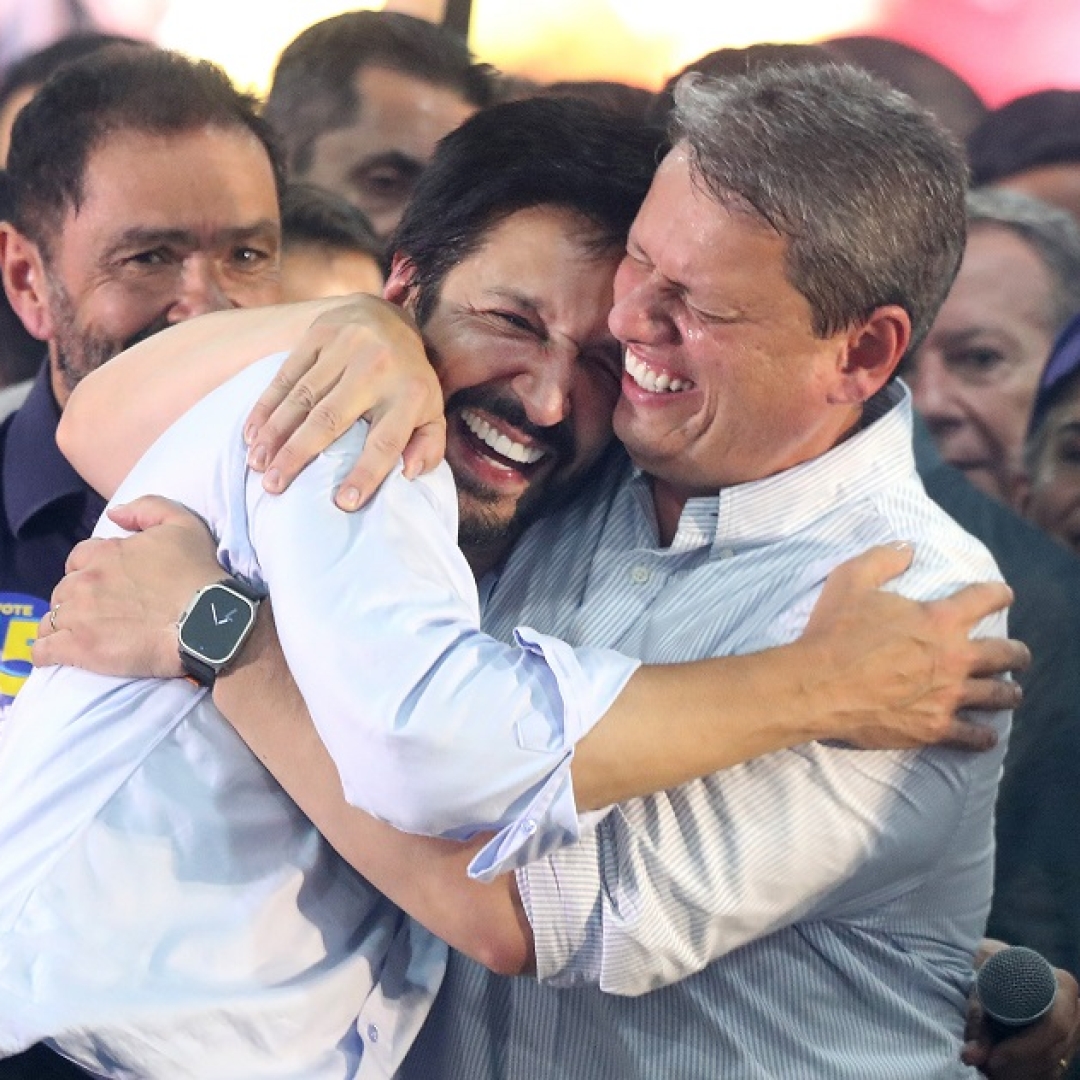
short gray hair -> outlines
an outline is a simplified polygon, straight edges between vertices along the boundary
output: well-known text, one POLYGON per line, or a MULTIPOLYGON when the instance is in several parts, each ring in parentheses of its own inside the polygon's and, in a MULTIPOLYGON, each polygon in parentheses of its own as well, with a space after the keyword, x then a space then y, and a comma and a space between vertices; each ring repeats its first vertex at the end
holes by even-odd
POLYGON ((961 149, 934 118, 905 95, 856 68, 833 64, 800 68, 768 67, 745 77, 711 80, 690 74, 677 85, 671 127, 672 143, 686 143, 695 175, 722 206, 740 207, 761 219, 787 240, 788 279, 810 302, 816 335, 824 337, 856 323, 884 304, 897 304, 906 310, 912 322, 911 352, 928 330, 958 270, 965 239, 966 167, 961 149))
POLYGON ((1068 212, 1026 194, 1003 188, 983 187, 970 192, 967 200, 968 230, 984 226, 995 226, 1012 231, 1032 247, 1046 268, 1051 279, 1052 291, 1048 313, 1049 323, 1046 329, 1055 339, 1072 316, 1080 312, 1080 226, 1068 212))

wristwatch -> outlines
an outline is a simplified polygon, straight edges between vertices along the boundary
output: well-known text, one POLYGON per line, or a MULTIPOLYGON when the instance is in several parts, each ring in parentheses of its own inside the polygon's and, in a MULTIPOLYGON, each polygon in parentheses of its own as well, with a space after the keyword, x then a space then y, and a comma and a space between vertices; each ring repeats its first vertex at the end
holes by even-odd
POLYGON ((178 622, 178 642, 181 664, 185 672, 202 686, 212 688, 216 678, 236 656, 252 631, 261 597, 251 587, 236 578, 228 577, 220 582, 200 588, 178 622))

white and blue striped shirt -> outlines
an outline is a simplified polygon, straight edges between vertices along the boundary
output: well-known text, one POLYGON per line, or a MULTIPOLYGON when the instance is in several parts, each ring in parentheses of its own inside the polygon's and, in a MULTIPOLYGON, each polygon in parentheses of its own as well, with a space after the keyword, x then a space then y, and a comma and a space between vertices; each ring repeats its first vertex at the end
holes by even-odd
MULTIPOLYGON (((989 716, 1002 737, 996 752, 976 757, 946 750, 870 753, 817 743, 768 756, 665 794, 620 805, 576 845, 517 872, 535 938, 539 980, 499 978, 454 953, 432 1014, 401 1071, 405 1080, 715 1079, 916 1080, 974 1075, 958 1060, 972 957, 988 911, 992 869, 992 810, 1009 718, 989 716)), ((759 650, 798 636, 830 568, 870 545, 904 539, 916 544, 915 564, 897 583, 904 593, 926 599, 998 574, 988 554, 926 498, 913 467, 908 395, 897 385, 874 401, 877 420, 824 456, 769 479, 688 502, 671 548, 658 549, 648 481, 629 472, 602 502, 576 506, 534 527, 514 554, 488 605, 484 624, 498 636, 521 620, 577 642, 608 645, 652 663, 759 650)), ((1004 615, 982 630, 1003 633, 1004 615)))

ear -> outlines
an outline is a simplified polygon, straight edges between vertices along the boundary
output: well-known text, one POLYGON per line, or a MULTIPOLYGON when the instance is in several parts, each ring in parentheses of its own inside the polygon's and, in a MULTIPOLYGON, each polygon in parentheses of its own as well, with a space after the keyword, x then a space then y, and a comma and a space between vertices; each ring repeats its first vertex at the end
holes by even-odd
POLYGON ((837 404, 862 404, 870 398, 888 382, 904 355, 911 338, 911 324, 909 314, 898 305, 886 305, 874 310, 869 317, 849 330, 838 368, 839 380, 830 401, 837 404))
POLYGON ((8 222, 0 222, 0 266, 2 270, 4 288, 12 307, 32 336, 44 342, 53 337, 53 324, 44 261, 38 246, 8 222))
POLYGON ((390 270, 383 291, 383 298, 389 302, 406 308, 413 297, 415 281, 415 266, 409 258, 399 252, 393 255, 390 270))

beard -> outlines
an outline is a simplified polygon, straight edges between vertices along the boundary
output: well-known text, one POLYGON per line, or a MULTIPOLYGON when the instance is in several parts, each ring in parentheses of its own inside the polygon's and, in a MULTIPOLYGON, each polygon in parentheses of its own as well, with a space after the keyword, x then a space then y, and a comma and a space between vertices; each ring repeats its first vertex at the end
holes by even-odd
POLYGON ((67 291, 59 281, 50 277, 47 283, 54 328, 53 345, 53 361, 67 394, 71 393, 82 379, 126 349, 170 326, 165 313, 129 337, 122 339, 111 337, 79 324, 74 305, 67 291))
POLYGON ((519 430, 546 452, 544 472, 509 509, 506 496, 465 473, 454 475, 460 497, 459 542, 463 548, 488 550, 506 545, 516 539, 528 524, 566 504, 587 482, 586 474, 592 471, 574 468, 578 448, 571 424, 567 421, 548 427, 540 427, 529 420, 520 401, 504 392, 484 384, 457 390, 447 401, 446 412, 449 417, 459 417, 463 409, 479 409, 519 430))

